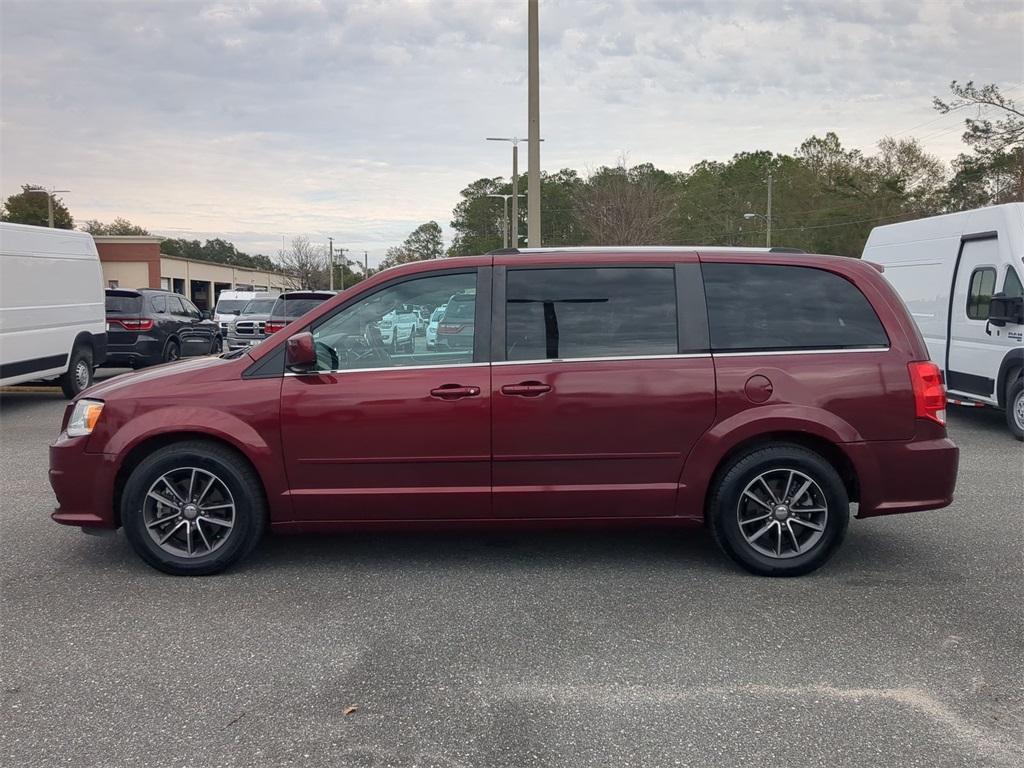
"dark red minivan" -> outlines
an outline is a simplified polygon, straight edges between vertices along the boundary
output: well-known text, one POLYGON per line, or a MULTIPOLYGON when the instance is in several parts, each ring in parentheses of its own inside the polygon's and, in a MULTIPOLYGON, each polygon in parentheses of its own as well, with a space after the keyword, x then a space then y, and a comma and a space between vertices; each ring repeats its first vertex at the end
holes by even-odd
POLYGON ((708 524, 725 552, 752 572, 769 575, 803 574, 824 563, 843 539, 853 501, 859 518, 944 507, 952 502, 959 451, 945 434, 945 389, 914 323, 878 268, 860 260, 765 250, 672 247, 523 250, 410 264, 383 271, 312 310, 255 348, 125 375, 90 388, 70 405, 50 454, 50 479, 60 504, 55 521, 88 529, 123 527, 131 544, 148 563, 170 573, 199 575, 220 571, 250 551, 264 532, 429 527, 456 524, 708 524), (466 342, 427 349, 423 336, 401 354, 385 347, 379 327, 384 316, 403 306, 463 308, 466 342))

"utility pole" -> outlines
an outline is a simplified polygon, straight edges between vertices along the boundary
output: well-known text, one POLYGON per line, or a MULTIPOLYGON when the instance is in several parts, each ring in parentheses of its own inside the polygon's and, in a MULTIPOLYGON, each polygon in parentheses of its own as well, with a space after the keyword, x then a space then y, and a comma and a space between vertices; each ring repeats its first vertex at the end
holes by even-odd
MULTIPOLYGON (((340 278, 340 291, 345 290, 345 268, 347 260, 343 253, 350 252, 350 249, 340 248, 339 247, 338 252, 341 265, 340 278)), ((332 291, 333 289, 333 279, 332 281, 332 291)), ((333 276, 333 267, 332 269, 332 278, 333 276)))
POLYGON ((334 289, 334 264, 333 237, 329 237, 329 288, 332 292, 334 289))
POLYGON ((364 251, 364 279, 369 276, 368 267, 368 251, 364 251))
POLYGON ((538 0, 528 0, 528 195, 528 222, 527 245, 532 248, 541 246, 541 204, 540 181, 540 140, 539 75, 538 0))
POLYGON ((769 171, 767 179, 767 200, 766 223, 766 247, 771 248, 772 211, 772 203, 773 177, 771 172, 769 171))
POLYGON ((70 190, 47 189, 41 186, 37 186, 24 190, 29 193, 42 193, 47 195, 48 217, 48 228, 54 228, 53 198, 56 193, 68 193, 70 190))

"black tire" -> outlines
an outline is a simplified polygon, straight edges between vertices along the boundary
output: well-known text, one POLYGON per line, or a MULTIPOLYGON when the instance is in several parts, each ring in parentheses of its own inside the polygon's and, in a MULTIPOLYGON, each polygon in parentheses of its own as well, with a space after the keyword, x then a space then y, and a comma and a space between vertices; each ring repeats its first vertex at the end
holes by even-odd
POLYGON ((71 354, 67 371, 59 377, 59 383, 65 397, 71 400, 87 388, 92 385, 94 370, 92 348, 86 345, 76 345, 71 354))
MULTIPOLYGON (((132 471, 122 494, 121 519, 127 538, 138 555, 152 567, 170 574, 195 576, 210 575, 224 570, 248 554, 257 544, 266 528, 267 512, 261 482, 251 466, 230 448, 214 443, 202 441, 185 441, 159 449, 145 459, 132 471), (184 472, 194 467, 215 476, 228 488, 235 505, 233 525, 218 546, 211 551, 191 557, 179 556, 161 547, 149 533, 144 505, 151 487, 167 473, 179 468, 184 472)), ((208 525, 206 530, 220 530, 208 525)))
POLYGON ((180 347, 177 341, 171 338, 166 344, 162 360, 164 363, 176 361, 180 359, 180 347))
MULTIPOLYGON (((781 444, 755 450, 735 458, 722 472, 712 491, 708 517, 714 540, 734 561, 752 573, 768 576, 796 576, 808 573, 823 565, 835 552, 845 535, 849 518, 849 498, 843 482, 832 465, 817 453, 797 445, 781 444), (790 539, 783 532, 783 523, 779 522, 777 530, 780 548, 785 546, 784 556, 770 556, 759 551, 747 539, 741 530, 740 506, 744 491, 762 475, 769 472, 769 485, 775 477, 785 480, 787 488, 774 491, 780 502, 787 501, 784 497, 790 482, 787 470, 795 471, 812 480, 817 487, 808 491, 824 498, 826 512, 820 536, 814 544, 809 543, 819 532, 786 520, 787 528, 797 532, 793 538, 805 537, 802 543, 810 547, 801 553, 796 545, 790 549, 790 539)), ((754 536, 761 526, 775 523, 774 511, 769 510, 767 522, 744 523, 756 529, 749 535, 754 536)), ((811 519, 811 515, 796 514, 783 510, 778 514, 811 519)), ((802 501, 791 490, 787 504, 802 501)), ((762 547, 768 548, 771 538, 758 540, 762 547)), ((745 510, 756 509, 752 502, 744 500, 745 510)), ((763 535, 769 538, 776 529, 771 528, 763 535)), ((770 502, 769 489, 764 492, 764 499, 770 502)), ((795 503, 792 510, 801 511, 795 503)))
POLYGON ((223 343, 221 337, 215 336, 212 342, 210 353, 212 355, 218 355, 222 353, 223 349, 223 343))
POLYGON ((1006 405, 1006 419, 1009 430, 1019 441, 1024 441, 1024 372, 1007 386, 1006 405))

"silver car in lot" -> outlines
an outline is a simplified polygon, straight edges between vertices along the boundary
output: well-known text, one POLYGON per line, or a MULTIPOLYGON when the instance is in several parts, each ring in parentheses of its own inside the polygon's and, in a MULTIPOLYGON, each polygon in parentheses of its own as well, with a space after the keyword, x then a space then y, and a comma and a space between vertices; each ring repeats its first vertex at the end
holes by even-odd
POLYGON ((229 352, 257 344, 265 338, 265 324, 277 299, 277 295, 268 295, 251 299, 242 309, 240 313, 229 325, 227 336, 227 345, 229 352))

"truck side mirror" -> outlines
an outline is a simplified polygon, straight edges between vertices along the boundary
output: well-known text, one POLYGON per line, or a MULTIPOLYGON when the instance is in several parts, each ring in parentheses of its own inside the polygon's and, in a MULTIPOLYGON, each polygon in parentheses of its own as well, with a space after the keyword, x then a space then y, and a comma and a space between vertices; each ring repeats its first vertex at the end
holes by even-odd
POLYGON ((1009 297, 1002 293, 992 295, 989 306, 989 322, 996 327, 1002 327, 1009 323, 1014 324, 1024 324, 1024 297, 1017 296, 1009 297))

